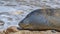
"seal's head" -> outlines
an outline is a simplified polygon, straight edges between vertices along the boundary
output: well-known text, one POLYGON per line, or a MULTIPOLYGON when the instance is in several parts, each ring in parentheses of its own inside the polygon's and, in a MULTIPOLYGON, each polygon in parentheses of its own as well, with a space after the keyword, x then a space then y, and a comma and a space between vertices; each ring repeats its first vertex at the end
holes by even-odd
POLYGON ((39 14, 39 10, 41 14, 42 12, 42 10, 38 9, 36 10, 35 10, 28 14, 18 25, 23 28, 26 29, 24 28, 28 29, 26 28, 31 28, 32 25, 31 24, 32 20, 31 22, 32 18, 35 18, 32 16, 38 12, 39 14))

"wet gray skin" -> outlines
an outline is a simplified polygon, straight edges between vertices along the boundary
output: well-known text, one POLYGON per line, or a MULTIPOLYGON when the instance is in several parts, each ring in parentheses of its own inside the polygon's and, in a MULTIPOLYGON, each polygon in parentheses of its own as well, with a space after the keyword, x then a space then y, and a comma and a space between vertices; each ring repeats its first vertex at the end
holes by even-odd
POLYGON ((53 30, 51 29, 55 30, 59 30, 60 32, 60 10, 58 9, 38 9, 36 10, 35 10, 30 13, 26 16, 27 17, 23 19, 19 24, 20 27, 22 27, 22 29, 26 29, 35 30, 53 30))

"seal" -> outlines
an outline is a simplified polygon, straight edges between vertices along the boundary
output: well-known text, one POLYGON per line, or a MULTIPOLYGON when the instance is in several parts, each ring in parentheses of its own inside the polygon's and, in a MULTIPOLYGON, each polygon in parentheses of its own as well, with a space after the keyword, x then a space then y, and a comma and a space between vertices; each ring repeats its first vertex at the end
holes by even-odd
POLYGON ((56 30, 60 31, 60 10, 58 9, 37 9, 33 11, 26 16, 18 25, 23 29, 36 30, 56 30))

